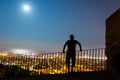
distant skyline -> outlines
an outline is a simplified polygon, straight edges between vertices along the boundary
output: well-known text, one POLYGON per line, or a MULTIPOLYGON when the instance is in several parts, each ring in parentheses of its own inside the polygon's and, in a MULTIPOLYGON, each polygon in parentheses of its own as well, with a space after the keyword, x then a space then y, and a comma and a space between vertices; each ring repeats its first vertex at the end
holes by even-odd
POLYGON ((75 38, 76 39, 80 42, 83 48, 83 49, 88 48, 101 48, 105 47, 105 20, 120 7, 120 0, 0 0, 0 48, 4 48, 29 49, 33 49, 45 51, 50 51, 54 52, 58 51, 62 51, 63 46, 65 42, 69 39, 69 34, 74 34, 75 38), (23 5, 25 4, 29 6, 24 6, 25 10, 23 10, 23 5))

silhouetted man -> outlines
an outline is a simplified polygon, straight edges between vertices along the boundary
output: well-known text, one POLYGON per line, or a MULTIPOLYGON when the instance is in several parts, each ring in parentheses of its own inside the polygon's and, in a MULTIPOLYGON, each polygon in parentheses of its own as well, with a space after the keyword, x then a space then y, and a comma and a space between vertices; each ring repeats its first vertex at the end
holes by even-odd
POLYGON ((75 65, 76 51, 76 44, 78 44, 80 48, 80 51, 82 51, 81 44, 76 40, 74 40, 74 35, 71 34, 70 36, 70 40, 66 41, 66 43, 64 45, 63 49, 63 53, 65 53, 65 47, 67 46, 66 59, 66 64, 68 68, 68 74, 70 71, 70 59, 72 59, 72 67, 71 72, 73 72, 73 68, 75 65))

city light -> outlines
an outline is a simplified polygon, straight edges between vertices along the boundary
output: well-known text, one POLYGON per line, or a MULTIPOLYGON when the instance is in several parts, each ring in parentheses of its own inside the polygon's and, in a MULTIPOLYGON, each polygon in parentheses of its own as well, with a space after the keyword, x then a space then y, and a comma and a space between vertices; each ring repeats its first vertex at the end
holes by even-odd
POLYGON ((2 53, 0 53, 1 56, 7 56, 8 54, 6 51, 2 53))
MULTIPOLYGON (((36 72, 38 74, 54 74, 67 73, 68 71, 67 72, 67 67, 65 63, 66 59, 66 56, 61 52, 62 53, 57 53, 56 51, 56 53, 40 54, 36 54, 35 51, 20 49, 10 49, 12 50, 4 51, 0 52, 0 63, 6 65, 15 65, 19 66, 24 69, 27 69, 32 72, 36 72)), ((82 72, 80 71, 84 72, 95 71, 104 70, 105 68, 105 64, 106 64, 105 62, 107 58, 105 57, 107 56, 101 56, 97 55, 95 58, 95 56, 91 56, 91 54, 95 55, 93 53, 88 51, 88 53, 84 53, 85 52, 87 51, 85 50, 83 50, 83 53, 77 53, 76 56, 76 63, 74 69, 75 72, 82 72), (90 55, 90 56, 88 55, 89 53, 90 55)), ((105 54, 105 49, 101 49, 101 51, 99 51, 103 53, 99 53, 101 55, 105 54)), ((92 49, 96 51, 98 50, 96 49, 92 49)))

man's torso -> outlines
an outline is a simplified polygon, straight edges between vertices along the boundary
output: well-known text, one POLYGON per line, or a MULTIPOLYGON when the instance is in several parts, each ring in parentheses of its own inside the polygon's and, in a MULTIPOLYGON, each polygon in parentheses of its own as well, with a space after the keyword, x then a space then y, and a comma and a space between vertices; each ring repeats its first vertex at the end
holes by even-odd
POLYGON ((76 47, 77 41, 75 40, 68 40, 67 43, 68 47, 67 51, 67 55, 72 55, 70 56, 75 55, 76 51, 76 47))

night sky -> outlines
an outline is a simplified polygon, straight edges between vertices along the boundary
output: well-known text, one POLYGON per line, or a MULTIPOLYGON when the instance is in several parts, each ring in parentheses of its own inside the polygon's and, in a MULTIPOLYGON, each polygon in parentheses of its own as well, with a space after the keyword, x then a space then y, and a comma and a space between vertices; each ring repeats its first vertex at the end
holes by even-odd
POLYGON ((78 40, 81 44, 84 49, 87 48, 104 48, 105 46, 105 20, 115 11, 120 7, 120 0, 0 0, 0 48, 10 48, 33 49, 47 51, 51 51, 55 52, 58 51, 62 51, 63 46, 65 42, 69 39, 69 34, 74 34, 76 40, 78 40), (23 10, 23 5, 26 4, 30 6, 30 11, 27 11, 23 10))

